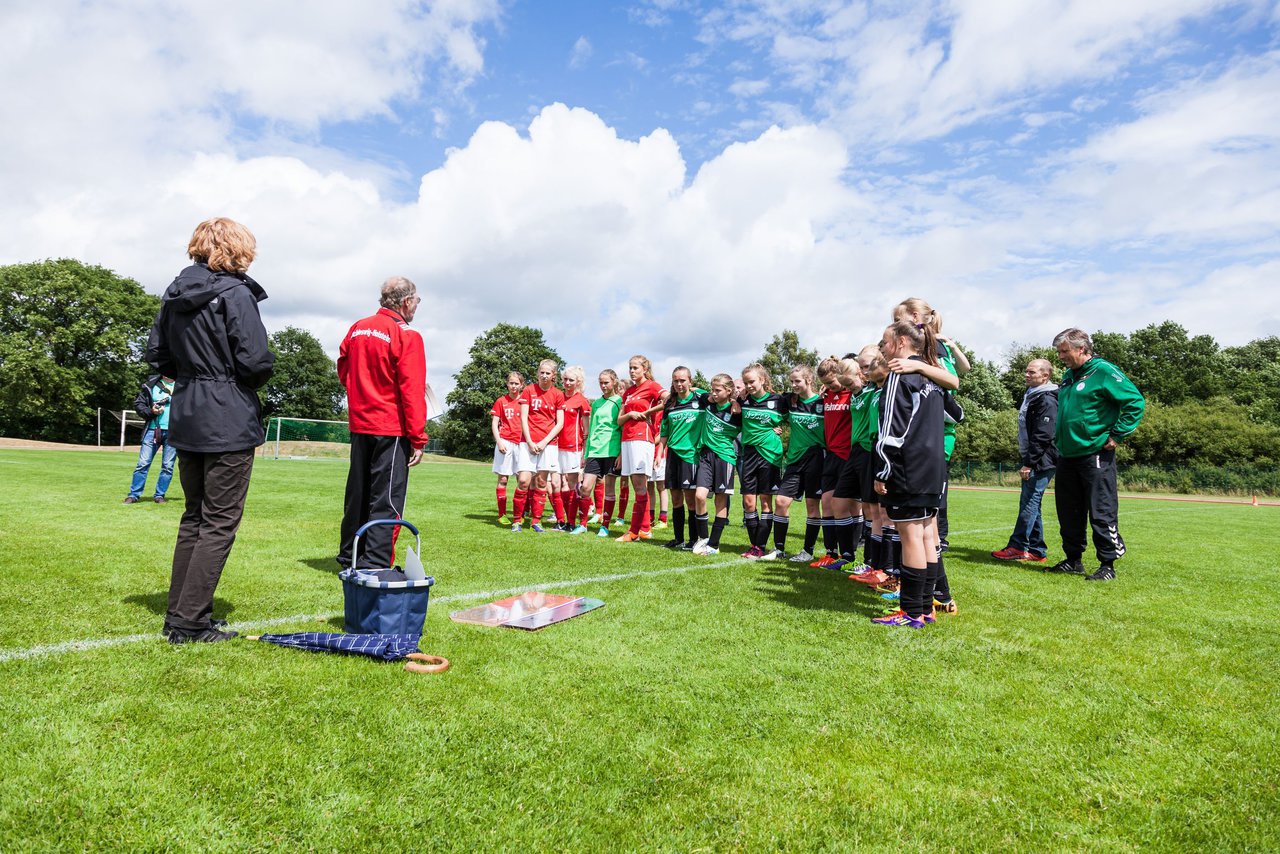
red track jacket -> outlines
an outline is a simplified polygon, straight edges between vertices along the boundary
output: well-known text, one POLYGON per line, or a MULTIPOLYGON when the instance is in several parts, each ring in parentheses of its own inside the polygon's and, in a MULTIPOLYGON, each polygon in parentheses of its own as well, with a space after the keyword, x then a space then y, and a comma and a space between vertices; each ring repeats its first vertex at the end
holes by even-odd
POLYGON ((428 439, 425 429, 427 410, 425 395, 426 380, 425 351, 422 338, 394 311, 381 307, 375 315, 357 321, 350 329, 340 346, 337 370, 348 396, 349 428, 353 433, 407 437, 415 450, 424 447, 428 439))

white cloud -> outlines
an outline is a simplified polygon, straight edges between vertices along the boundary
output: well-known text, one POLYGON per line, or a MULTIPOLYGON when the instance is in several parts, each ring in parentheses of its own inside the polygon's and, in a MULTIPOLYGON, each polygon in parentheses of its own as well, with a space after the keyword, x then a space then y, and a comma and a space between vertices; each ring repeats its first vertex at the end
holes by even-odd
POLYGON ((582 68, 592 56, 594 52, 591 42, 586 36, 580 36, 576 41, 571 49, 569 61, 569 67, 575 69, 582 68))

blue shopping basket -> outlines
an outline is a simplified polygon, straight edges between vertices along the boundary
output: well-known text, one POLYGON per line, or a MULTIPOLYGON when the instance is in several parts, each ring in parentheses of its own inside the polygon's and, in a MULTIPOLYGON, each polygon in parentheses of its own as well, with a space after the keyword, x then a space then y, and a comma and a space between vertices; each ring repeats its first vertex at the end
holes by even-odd
MULTIPOLYGON (((430 590, 434 583, 433 576, 411 581, 400 569, 357 569, 353 567, 339 572, 344 592, 344 627, 346 632, 356 634, 422 634, 427 610, 430 590)), ((381 519, 368 522, 356 532, 352 552, 353 564, 359 553, 360 537, 372 527, 389 525, 406 527, 413 532, 420 553, 420 536, 417 528, 405 520, 381 519)))

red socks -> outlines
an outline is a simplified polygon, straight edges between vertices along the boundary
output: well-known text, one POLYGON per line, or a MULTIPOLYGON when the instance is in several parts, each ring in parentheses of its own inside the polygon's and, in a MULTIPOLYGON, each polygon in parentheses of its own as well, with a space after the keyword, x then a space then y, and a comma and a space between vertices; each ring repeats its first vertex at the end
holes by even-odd
POLYGON ((563 490, 557 490, 552 495, 552 500, 555 517, 558 524, 563 524, 565 521, 565 505, 564 501, 565 493, 563 490))
POLYGON ((615 499, 611 498, 603 498, 603 507, 602 524, 605 528, 609 526, 615 506, 615 499))
POLYGON ((594 496, 594 505, 596 513, 603 514, 605 490, 603 478, 595 485, 594 496))
POLYGON ((533 492, 533 497, 531 515, 531 521, 535 524, 540 524, 547 497, 547 491, 544 489, 535 489, 533 492))
POLYGON ((505 487, 500 486, 496 488, 496 495, 497 507, 499 516, 506 516, 507 498, 507 491, 505 487))
POLYGON ((630 495, 628 483, 624 480, 621 484, 618 494, 617 513, 617 518, 625 518, 630 495))
POLYGON ((522 521, 529 496, 529 491, 526 489, 517 489, 515 494, 513 519, 518 524, 522 521))
POLYGON ((630 532, 638 535, 641 531, 649 529, 648 520, 649 494, 636 494, 633 506, 631 521, 630 532))

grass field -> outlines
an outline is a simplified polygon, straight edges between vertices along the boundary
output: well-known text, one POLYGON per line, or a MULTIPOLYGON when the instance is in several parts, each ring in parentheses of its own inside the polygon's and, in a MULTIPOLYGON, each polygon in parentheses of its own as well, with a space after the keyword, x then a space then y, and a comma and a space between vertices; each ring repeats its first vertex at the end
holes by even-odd
MULTIPOLYGON (((514 535, 493 525, 492 478, 483 466, 426 464, 413 472, 407 516, 424 527, 425 561, 437 580, 422 649, 451 658, 453 669, 441 676, 408 675, 396 664, 309 654, 248 642, 171 647, 158 637, 180 502, 123 506, 133 456, 0 450, 0 757, 0 850, 763 850, 1280 850, 1280 659, 1277 509, 1121 500, 1121 528, 1130 547, 1116 583, 1096 585, 993 561, 1017 509, 1014 493, 955 492, 948 568, 961 612, 919 632, 873 627, 880 600, 835 573, 721 555, 713 559, 552 533, 514 535), (500 590, 550 587, 605 600, 606 608, 536 634, 453 624, 447 613, 500 590)), ((264 461, 256 468, 244 524, 218 592, 216 611, 240 630, 340 629, 341 591, 332 559, 346 466, 339 461, 264 461)), ((744 531, 735 524, 727 536, 731 552, 745 549, 744 531)))

